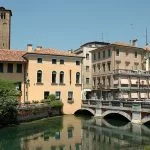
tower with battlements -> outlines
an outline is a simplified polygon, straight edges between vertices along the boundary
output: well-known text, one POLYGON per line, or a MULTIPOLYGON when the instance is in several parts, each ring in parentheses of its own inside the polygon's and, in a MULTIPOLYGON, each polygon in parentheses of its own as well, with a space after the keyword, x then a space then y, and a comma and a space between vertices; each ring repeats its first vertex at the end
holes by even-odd
POLYGON ((10 49, 10 41, 11 25, 11 18, 12 14, 11 10, 5 9, 4 7, 0 7, 0 49, 10 49))

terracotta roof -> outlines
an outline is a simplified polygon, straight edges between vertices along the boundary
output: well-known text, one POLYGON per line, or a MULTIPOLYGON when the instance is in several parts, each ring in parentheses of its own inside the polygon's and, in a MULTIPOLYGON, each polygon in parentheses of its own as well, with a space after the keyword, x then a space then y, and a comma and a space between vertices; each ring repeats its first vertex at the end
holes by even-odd
POLYGON ((25 51, 11 50, 4 49, 0 49, 0 61, 4 61, 17 62, 25 62, 26 60, 22 57, 26 52, 25 51))
POLYGON ((36 51, 25 53, 28 54, 37 54, 50 55, 64 56, 75 57, 81 57, 83 56, 79 56, 73 53, 71 53, 67 51, 60 50, 50 49, 42 49, 40 50, 34 50, 36 51))

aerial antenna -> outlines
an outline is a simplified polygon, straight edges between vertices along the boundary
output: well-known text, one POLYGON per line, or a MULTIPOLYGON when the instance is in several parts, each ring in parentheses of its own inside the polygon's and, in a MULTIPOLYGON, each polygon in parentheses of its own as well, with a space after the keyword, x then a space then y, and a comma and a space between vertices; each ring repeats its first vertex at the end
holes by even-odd
POLYGON ((103 31, 101 34, 102 38, 101 36, 102 39, 102 43, 103 41, 103 31))
POLYGON ((146 30, 146 47, 148 44, 147 33, 147 27, 146 30))

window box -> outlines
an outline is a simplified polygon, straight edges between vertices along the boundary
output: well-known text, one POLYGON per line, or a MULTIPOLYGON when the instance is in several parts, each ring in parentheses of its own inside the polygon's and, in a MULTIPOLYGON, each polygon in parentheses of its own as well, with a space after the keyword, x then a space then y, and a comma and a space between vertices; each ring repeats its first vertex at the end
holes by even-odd
POLYGON ((38 85, 44 85, 44 83, 40 82, 35 83, 38 85))
POLYGON ((63 86, 67 85, 64 83, 59 83, 59 85, 63 86))
POLYGON ((76 83, 75 86, 81 86, 83 84, 79 83, 76 83))
POLYGON ((59 85, 56 83, 51 83, 51 85, 59 85))
POLYGON ((70 104, 74 103, 74 99, 72 98, 73 99, 69 98, 68 99, 68 103, 70 104))

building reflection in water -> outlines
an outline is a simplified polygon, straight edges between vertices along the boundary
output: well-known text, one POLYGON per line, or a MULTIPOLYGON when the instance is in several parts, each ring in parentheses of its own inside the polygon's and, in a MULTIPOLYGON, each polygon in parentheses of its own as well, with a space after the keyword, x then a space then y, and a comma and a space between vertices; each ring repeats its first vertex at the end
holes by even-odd
POLYGON ((127 149, 133 150, 137 149, 138 150, 145 150, 150 149, 150 129, 147 127, 143 125, 131 124, 130 122, 123 125, 120 125, 118 122, 118 125, 113 125, 111 121, 111 123, 103 119, 94 118, 90 120, 84 122, 82 128, 83 132, 82 133, 82 150, 118 150, 116 149, 123 150, 129 150, 127 149))
POLYGON ((21 139, 21 146, 22 150, 81 150, 81 119, 79 119, 71 115, 70 115, 63 117, 62 124, 63 126, 61 130, 57 130, 53 132, 51 130, 51 125, 48 126, 50 126, 49 131, 41 132, 37 134, 32 135, 21 139))

